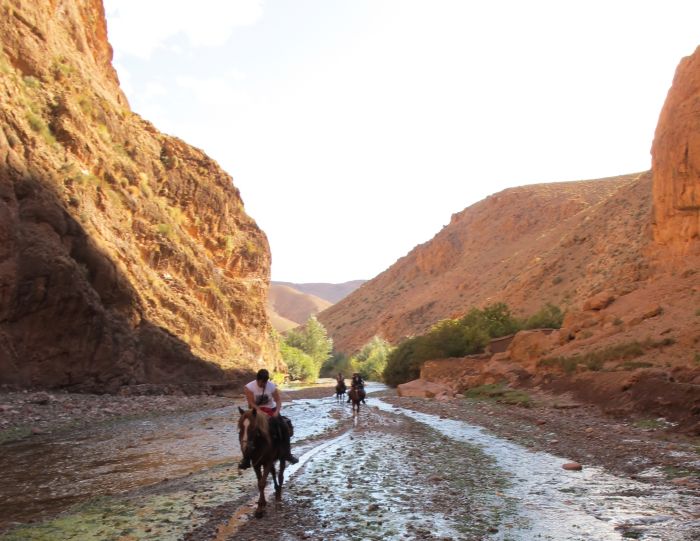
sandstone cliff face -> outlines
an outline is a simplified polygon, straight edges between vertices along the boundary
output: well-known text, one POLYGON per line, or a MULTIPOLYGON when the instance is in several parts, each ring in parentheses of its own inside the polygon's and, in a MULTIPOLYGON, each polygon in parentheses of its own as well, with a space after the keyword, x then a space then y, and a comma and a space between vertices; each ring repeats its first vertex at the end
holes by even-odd
POLYGON ((254 369, 263 363, 276 369, 277 359, 265 308, 269 276, 270 255, 266 237, 247 214, 230 177, 202 152, 162 133, 130 111, 112 66, 103 8, 99 0, 43 0, 34 2, 1 0, 0 15, 0 383, 70 387, 113 391, 126 384, 175 382, 182 384, 223 379, 227 370, 254 369))
POLYGON ((417 247, 387 270, 343 300, 319 315, 319 319, 327 328, 338 350, 348 352, 356 351, 376 333, 395 343, 404 337, 424 332, 440 319, 458 317, 471 308, 502 301, 522 315, 533 313, 548 301, 562 307, 575 306, 613 283, 619 290, 628 290, 648 276, 648 266, 641 249, 650 241, 651 175, 644 173, 608 179, 526 186, 506 190, 489 197, 453 216, 451 222, 430 241, 417 247))
POLYGON ((655 239, 676 254, 700 254, 700 47, 693 55, 683 59, 677 69, 674 80, 661 113, 655 135, 652 150, 654 181, 655 239))

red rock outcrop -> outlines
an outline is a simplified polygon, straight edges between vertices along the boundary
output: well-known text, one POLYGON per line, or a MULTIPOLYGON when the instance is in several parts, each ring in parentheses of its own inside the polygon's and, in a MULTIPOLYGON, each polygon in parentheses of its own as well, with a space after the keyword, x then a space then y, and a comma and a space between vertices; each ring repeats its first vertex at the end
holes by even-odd
POLYGON ((670 248, 672 252, 680 255, 700 253, 700 47, 692 55, 683 59, 678 67, 659 119, 652 147, 652 166, 654 178, 654 205, 655 217, 654 236, 657 242, 670 248))
POLYGON ((245 212, 233 180, 202 152, 156 130, 152 125, 130 111, 112 66, 103 8, 99 0, 39 0, 35 2, 7 0, 0 7, 0 383, 67 387, 111 392, 129 384, 222 381, 228 371, 256 369, 263 361, 274 369, 278 360, 265 310, 271 256, 265 235, 245 212))

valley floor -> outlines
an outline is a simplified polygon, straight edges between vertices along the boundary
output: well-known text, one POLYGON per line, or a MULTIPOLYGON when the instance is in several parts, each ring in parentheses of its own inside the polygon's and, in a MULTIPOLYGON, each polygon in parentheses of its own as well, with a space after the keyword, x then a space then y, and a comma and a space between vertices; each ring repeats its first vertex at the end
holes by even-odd
MULTIPOLYGON (((661 419, 634 421, 603 416, 596 407, 575 403, 565 397, 532 392, 532 407, 513 406, 491 401, 460 398, 444 401, 397 397, 392 389, 371 393, 367 405, 356 419, 349 414, 349 405, 334 403, 330 383, 282 393, 302 439, 295 444, 296 452, 307 458, 290 473, 281 505, 268 504, 268 514, 262 522, 249 518, 254 497, 254 474, 235 470, 239 452, 232 423, 233 405, 243 405, 243 397, 124 397, 38 393, 0 393, 0 418, 5 439, 25 438, 2 446, 8 451, 21 443, 20 450, 30 452, 34 444, 73 442, 83 429, 93 437, 92 450, 103 438, 111 446, 123 444, 112 435, 127 428, 132 433, 123 445, 125 459, 147 448, 160 431, 167 436, 163 458, 175 464, 152 464, 159 469, 150 484, 132 485, 127 500, 103 504, 87 503, 88 507, 43 525, 21 529, 28 521, 52 519, 39 505, 32 519, 30 502, 15 506, 15 516, 2 517, 0 532, 14 523, 23 539, 43 539, 42 531, 58 539, 75 527, 75 519, 86 528, 93 515, 103 517, 88 527, 131 534, 123 539, 140 539, 159 531, 164 539, 335 539, 527 539, 518 533, 523 500, 536 507, 570 492, 570 500, 554 514, 579 529, 583 539, 616 539, 620 536, 647 539, 662 539, 647 531, 662 514, 664 494, 671 493, 686 510, 669 539, 694 539, 686 530, 700 524, 700 440, 677 434, 661 419), (640 512, 631 501, 651 501, 650 525, 616 516, 605 519, 617 523, 614 534, 584 537, 604 522, 592 519, 632 505, 630 516, 640 512), (582 472, 565 472, 556 457, 582 464, 582 472), (567 506, 597 506, 594 512, 567 515, 567 506), (510 446, 519 449, 520 460, 502 462, 510 446), (533 461, 522 468, 523 447, 532 451, 533 461), (597 481, 587 488, 576 485, 612 475, 615 482, 597 481), (605 502, 594 503, 603 482, 605 502), (136 520, 128 509, 142 508, 136 520), (169 420, 159 428, 159 418, 169 420)), ((12 468, 12 458, 5 452, 4 467, 12 468)), ((579 539, 568 535, 552 538, 543 533, 543 539, 579 539)), ((17 483, 31 481, 31 468, 17 483)), ((90 467, 104 468, 101 461, 90 461, 90 467)))

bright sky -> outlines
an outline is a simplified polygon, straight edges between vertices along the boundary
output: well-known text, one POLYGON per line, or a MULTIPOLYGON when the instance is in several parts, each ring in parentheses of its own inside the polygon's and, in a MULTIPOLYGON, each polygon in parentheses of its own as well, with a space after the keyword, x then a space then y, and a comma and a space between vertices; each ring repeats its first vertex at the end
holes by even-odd
POLYGON ((272 248, 272 279, 296 282, 341 282, 375 277, 418 244, 429 240, 449 221, 452 214, 506 187, 532 183, 597 178, 649 169, 649 152, 657 119, 678 62, 700 45, 700 3, 696 0, 512 1, 418 0, 105 0, 110 40, 115 50, 115 66, 132 109, 164 131, 204 150, 232 175, 249 213, 267 234, 272 248))

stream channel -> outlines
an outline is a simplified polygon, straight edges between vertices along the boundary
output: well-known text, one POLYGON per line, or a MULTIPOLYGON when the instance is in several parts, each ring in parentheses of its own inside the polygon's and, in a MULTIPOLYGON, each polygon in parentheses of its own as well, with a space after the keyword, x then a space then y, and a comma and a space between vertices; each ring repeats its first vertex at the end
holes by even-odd
POLYGON ((394 393, 379 384, 369 384, 367 406, 354 418, 349 405, 334 398, 294 399, 294 391, 285 391, 290 399, 284 411, 295 423, 294 451, 301 459, 297 466, 288 467, 282 503, 269 502, 265 519, 250 518, 257 494, 253 472, 236 470, 240 455, 235 424, 238 404, 219 409, 116 422, 0 446, 0 540, 163 540, 344 539, 587 540, 638 539, 668 541, 700 541, 699 500, 672 487, 617 477, 592 466, 578 472, 563 471, 564 458, 532 451, 466 423, 404 409, 381 399, 394 393))

